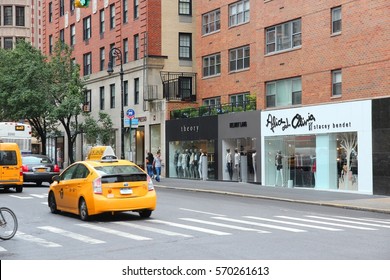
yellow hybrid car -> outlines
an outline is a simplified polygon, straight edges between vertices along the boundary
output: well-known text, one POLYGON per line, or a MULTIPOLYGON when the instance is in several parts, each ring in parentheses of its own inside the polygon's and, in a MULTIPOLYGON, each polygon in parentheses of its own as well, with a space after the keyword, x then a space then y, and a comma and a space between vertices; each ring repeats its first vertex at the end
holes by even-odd
POLYGON ((134 163, 127 160, 118 160, 110 146, 99 146, 91 149, 86 160, 74 163, 68 167, 59 175, 53 176, 53 182, 50 186, 48 198, 48 205, 52 213, 57 213, 61 211, 73 213, 79 215, 82 221, 88 220, 89 216, 100 214, 106 212, 114 212, 133 211, 138 212, 141 217, 146 218, 150 217, 152 212, 156 207, 156 194, 152 180, 147 173, 134 163))

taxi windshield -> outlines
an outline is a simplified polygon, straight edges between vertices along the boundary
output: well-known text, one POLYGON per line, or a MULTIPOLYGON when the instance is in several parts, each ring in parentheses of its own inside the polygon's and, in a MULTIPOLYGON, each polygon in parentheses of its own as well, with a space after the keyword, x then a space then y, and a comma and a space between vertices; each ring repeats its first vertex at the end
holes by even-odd
POLYGON ((99 166, 94 168, 102 175, 107 175, 126 174, 131 174, 143 172, 142 171, 138 166, 134 165, 111 165, 109 166, 99 166))

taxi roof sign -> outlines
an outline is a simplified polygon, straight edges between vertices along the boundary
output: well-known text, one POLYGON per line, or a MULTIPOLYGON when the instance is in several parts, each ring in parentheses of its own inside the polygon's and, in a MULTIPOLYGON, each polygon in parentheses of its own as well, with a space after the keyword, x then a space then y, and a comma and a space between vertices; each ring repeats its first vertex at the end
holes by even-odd
POLYGON ((87 160, 106 161, 118 160, 111 146, 96 146, 91 148, 87 156, 87 160))

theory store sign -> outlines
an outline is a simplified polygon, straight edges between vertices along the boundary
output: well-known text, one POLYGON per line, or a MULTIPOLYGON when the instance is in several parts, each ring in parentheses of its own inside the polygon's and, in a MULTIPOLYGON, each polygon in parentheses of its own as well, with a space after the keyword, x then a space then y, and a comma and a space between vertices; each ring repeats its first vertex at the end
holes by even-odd
POLYGON ((266 123, 266 127, 270 129, 274 134, 276 129, 279 129, 284 132, 288 130, 292 130, 303 129, 307 128, 307 131, 314 132, 321 132, 341 129, 344 128, 352 128, 352 121, 334 122, 321 122, 317 121, 315 115, 310 113, 306 115, 302 115, 297 112, 292 118, 286 117, 279 118, 274 115, 270 113, 267 118, 266 123))

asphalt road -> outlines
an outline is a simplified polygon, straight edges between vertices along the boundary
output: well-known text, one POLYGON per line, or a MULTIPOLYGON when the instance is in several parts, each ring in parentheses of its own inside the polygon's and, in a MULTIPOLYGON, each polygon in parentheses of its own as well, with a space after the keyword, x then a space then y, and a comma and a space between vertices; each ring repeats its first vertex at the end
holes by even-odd
POLYGON ((142 219, 135 213, 122 213, 114 216, 108 215, 97 216, 91 222, 83 222, 76 216, 68 214, 51 214, 47 205, 47 187, 26 187, 22 193, 0 192, 0 205, 9 207, 16 212, 19 222, 19 229, 17 235, 9 241, 0 241, 0 259, 5 260, 136 260, 144 259, 165 260, 334 260, 388 260, 390 256, 390 246, 388 242, 390 231, 390 222, 389 215, 377 213, 253 198, 158 188, 158 207, 150 219, 142 219))

